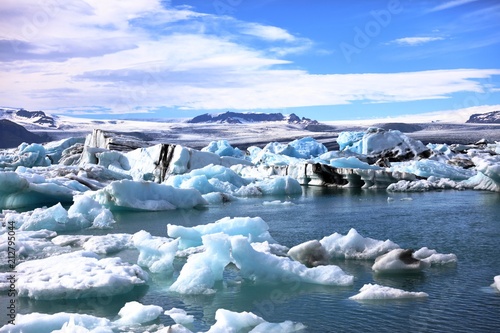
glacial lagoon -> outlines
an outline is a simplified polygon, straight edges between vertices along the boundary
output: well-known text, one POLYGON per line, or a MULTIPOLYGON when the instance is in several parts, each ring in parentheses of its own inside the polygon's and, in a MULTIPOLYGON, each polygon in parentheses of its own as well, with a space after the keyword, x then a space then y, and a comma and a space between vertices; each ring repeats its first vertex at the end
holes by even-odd
MULTIPOLYGON (((500 195, 494 192, 449 190, 420 193, 394 193, 383 190, 343 189, 304 187, 303 195, 256 198, 244 198, 221 205, 211 205, 207 208, 153 212, 116 211, 114 215, 117 222, 111 230, 87 229, 65 234, 94 235, 113 233, 134 233, 142 229, 156 236, 166 237, 166 225, 171 224, 189 227, 214 222, 225 217, 261 217, 269 226, 269 232, 278 243, 290 247, 314 239, 319 239, 337 232, 345 235, 352 227, 362 236, 380 240, 389 239, 403 248, 419 249, 426 246, 441 253, 455 253, 458 259, 456 264, 432 266, 420 273, 383 275, 375 274, 372 270, 373 260, 357 260, 335 259, 333 263, 355 278, 353 286, 326 286, 286 281, 279 281, 273 284, 258 283, 239 279, 236 268, 231 264, 225 269, 223 282, 216 282, 214 295, 182 295, 168 290, 186 259, 174 260, 174 274, 150 274, 149 286, 140 286, 125 295, 72 300, 38 301, 20 297, 17 310, 19 314, 68 312, 88 314, 113 320, 126 302, 134 301, 161 306, 164 310, 179 308, 194 316, 194 322, 186 327, 194 331, 207 331, 214 323, 216 310, 222 308, 238 312, 252 312, 267 321, 277 323, 289 320, 306 325, 305 332, 492 332, 500 328, 500 293, 491 286, 494 276, 500 275, 500 252, 498 240, 500 236, 500 195), (369 283, 415 292, 425 292, 429 297, 407 299, 358 301, 348 299, 369 283)), ((132 263, 137 261, 138 252, 134 249, 127 249, 112 255, 132 263)), ((163 314, 150 325, 172 325, 175 321, 163 314)), ((2 309, 7 305, 8 298, 4 292, 1 297, 2 309)), ((135 328, 138 333, 144 331, 148 326, 135 328)))

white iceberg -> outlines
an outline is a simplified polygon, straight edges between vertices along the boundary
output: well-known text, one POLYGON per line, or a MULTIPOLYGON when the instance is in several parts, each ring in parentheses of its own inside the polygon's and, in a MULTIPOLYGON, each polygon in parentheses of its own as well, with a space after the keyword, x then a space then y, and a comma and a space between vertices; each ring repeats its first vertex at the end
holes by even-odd
POLYGON ((365 284, 359 291, 359 293, 353 296, 349 297, 349 299, 361 301, 364 300, 377 300, 398 299, 419 298, 423 298, 428 297, 428 294, 424 292, 413 292, 405 291, 400 289, 383 286, 376 284, 365 284))
POLYGON ((176 254, 178 247, 179 240, 175 240, 163 237, 154 237, 149 233, 143 230, 141 230, 133 235, 132 240, 135 247, 139 250, 138 265, 148 268, 152 273, 168 272, 172 272, 173 268, 172 264, 176 254))
POLYGON ((331 258, 359 259, 372 260, 379 256, 399 247, 397 244, 389 240, 382 241, 370 238, 364 238, 352 227, 345 236, 339 233, 335 233, 320 240, 321 245, 323 246, 331 258))
POLYGON ((225 217, 213 223, 191 227, 187 227, 169 224, 167 226, 167 233, 169 237, 176 238, 180 238, 179 243, 179 249, 185 249, 202 245, 202 236, 205 235, 219 233, 224 233, 229 236, 242 235, 249 238, 250 242, 262 242, 267 241, 271 243, 277 243, 270 234, 268 225, 261 217, 234 217, 236 218, 225 217))
POLYGON ((295 195, 302 194, 302 188, 299 182, 295 179, 289 176, 279 176, 254 182, 237 190, 234 194, 237 196, 245 197, 250 196, 275 195, 275 196, 282 195, 295 195))
POLYGON ((431 263, 421 260, 419 260, 413 257, 413 250, 395 249, 377 258, 371 269, 377 273, 405 273, 420 272, 424 269, 430 267, 431 263))
POLYGON ((212 141, 205 147, 200 150, 203 152, 209 152, 214 153, 220 156, 231 156, 240 158, 244 156, 244 153, 238 148, 233 148, 229 143, 227 140, 220 140, 216 141, 212 141))
POLYGON ((302 264, 287 257, 280 257, 267 253, 257 251, 253 249, 248 239, 242 236, 231 237, 231 253, 235 264, 240 270, 240 274, 243 278, 252 280, 257 282, 270 283, 297 282, 326 285, 337 285, 341 286, 352 285, 354 277, 345 273, 342 269, 335 265, 321 266, 309 268, 302 264))
POLYGON ((454 253, 444 254, 438 253, 437 251, 432 249, 428 249, 427 247, 423 247, 413 253, 413 258, 420 260, 426 263, 431 266, 439 265, 443 265, 454 264, 457 262, 457 257, 454 253))
POLYGON ((107 255, 131 248, 133 247, 132 240, 132 235, 128 234, 120 233, 122 234, 112 234, 92 236, 90 237, 84 242, 82 247, 87 251, 93 252, 99 254, 103 254, 107 255))
POLYGON ((96 228, 110 228, 115 221, 111 212, 89 197, 83 196, 76 196, 73 204, 68 210, 64 209, 60 203, 48 208, 38 208, 32 211, 21 213, 8 213, 5 217, 6 221, 15 223, 16 227, 21 230, 37 230, 46 229, 56 231, 67 231, 78 230, 91 227, 96 228))
POLYGON ((297 261, 309 267, 315 267, 321 265, 326 265, 330 257, 326 250, 318 240, 312 240, 293 247, 289 250, 287 254, 292 258, 297 261))
POLYGON ((172 309, 165 311, 164 314, 170 316, 175 322, 177 324, 185 325, 190 324, 194 322, 194 316, 192 315, 188 315, 186 311, 182 309, 176 308, 172 308, 172 309))
POLYGON ((221 233, 205 235, 202 238, 205 249, 204 252, 191 255, 183 267, 176 281, 171 286, 168 290, 184 294, 211 294, 216 292, 212 288, 216 281, 222 280, 224 268, 231 262, 231 243, 228 236, 221 233))
POLYGON ((96 297, 109 296, 126 293, 132 290, 134 286, 144 284, 149 277, 139 266, 126 263, 119 258, 108 258, 100 259, 95 253, 82 251, 53 256, 43 259, 28 261, 17 265, 18 280, 16 286, 19 297, 26 297, 43 300, 64 299, 75 299, 87 297, 96 297))
POLYGON ((307 327, 301 323, 295 323, 290 321, 286 321, 282 323, 271 323, 267 322, 262 318, 250 312, 234 312, 224 309, 218 309, 215 315, 216 323, 206 332, 209 333, 251 332, 255 333, 262 332, 297 332, 305 329, 307 327))
POLYGON ((179 208, 192 208, 208 204, 203 198, 198 190, 190 189, 178 189, 171 186, 150 182, 140 181, 122 180, 113 182, 104 188, 97 191, 86 194, 101 204, 112 209, 122 209, 145 210, 155 211, 176 209, 179 208))
POLYGON ((10 149, 6 151, 0 155, 0 168, 7 168, 12 170, 20 166, 28 167, 41 166, 47 166, 51 165, 51 160, 47 157, 47 153, 44 146, 40 144, 34 143, 30 144, 22 143, 15 149, 10 149))
POLYGON ((426 159, 428 160, 408 161, 391 163, 390 171, 395 171, 411 173, 419 177, 427 178, 431 177, 442 178, 446 178, 450 180, 459 181, 468 179, 476 174, 475 170, 465 169, 460 167, 437 161, 426 159))
POLYGON ((494 281, 492 285, 491 285, 494 289, 495 287, 497 291, 500 291, 500 275, 494 277, 494 281))
POLYGON ((67 313, 63 312, 52 314, 44 314, 35 312, 28 314, 17 314, 15 321, 15 325, 11 324, 3 326, 0 330, 1 333, 51 333, 64 328, 61 332, 74 333, 86 332, 99 333, 111 333, 111 321, 105 318, 101 318, 90 315, 83 314, 67 313))
POLYGON ((158 318, 163 311, 162 307, 155 305, 144 305, 136 301, 128 302, 120 309, 118 315, 121 318, 113 322, 114 325, 121 326, 130 326, 142 324, 150 322, 158 318))

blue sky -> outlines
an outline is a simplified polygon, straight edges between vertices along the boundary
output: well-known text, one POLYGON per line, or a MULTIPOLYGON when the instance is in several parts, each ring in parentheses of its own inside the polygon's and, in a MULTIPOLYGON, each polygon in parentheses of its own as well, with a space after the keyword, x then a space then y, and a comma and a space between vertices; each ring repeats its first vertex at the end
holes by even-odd
POLYGON ((470 107, 497 108, 500 101, 500 2, 484 0, 363 0, 353 1, 315 0, 142 0, 48 0, 44 2, 29 0, 8 0, 0 2, 0 105, 45 110, 51 113, 98 118, 168 118, 189 117, 208 112, 238 111, 295 113, 320 120, 337 120, 387 117, 445 110, 459 110, 470 107))

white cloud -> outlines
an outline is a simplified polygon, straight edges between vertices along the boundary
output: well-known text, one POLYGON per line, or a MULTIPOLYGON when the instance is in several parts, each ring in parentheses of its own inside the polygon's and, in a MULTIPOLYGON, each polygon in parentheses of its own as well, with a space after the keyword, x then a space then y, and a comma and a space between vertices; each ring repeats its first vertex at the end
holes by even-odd
POLYGON ((500 74, 498 69, 466 69, 396 73, 339 74, 313 75, 304 70, 286 69, 291 63, 281 57, 292 52, 301 52, 313 46, 311 41, 295 36, 280 28, 242 22, 229 18, 197 13, 188 8, 163 8, 157 0, 140 1, 130 0, 87 1, 77 0, 54 1, 53 7, 44 8, 33 6, 26 0, 0 2, 0 50, 0 98, 2 104, 37 109, 82 112, 82 106, 91 105, 90 111, 115 113, 146 112, 163 107, 175 107, 182 109, 257 109, 346 104, 356 101, 375 102, 409 101, 448 98, 456 92, 482 92, 479 80, 500 74), (268 48, 255 48, 251 38, 268 41, 268 48), (42 22, 40 11, 49 11, 50 20, 42 22), (239 32, 242 27, 248 28, 244 38, 239 32), (30 25, 36 27, 30 34, 26 33, 30 25), (214 25, 218 33, 212 33, 214 25))
POLYGON ((444 10, 451 8, 452 8, 463 5, 469 3, 477 1, 478 0, 451 0, 436 6, 429 10, 432 12, 444 10))
POLYGON ((411 46, 419 45, 435 41, 444 40, 444 38, 442 37, 406 37, 397 39, 394 40, 389 42, 388 44, 408 45, 411 46))

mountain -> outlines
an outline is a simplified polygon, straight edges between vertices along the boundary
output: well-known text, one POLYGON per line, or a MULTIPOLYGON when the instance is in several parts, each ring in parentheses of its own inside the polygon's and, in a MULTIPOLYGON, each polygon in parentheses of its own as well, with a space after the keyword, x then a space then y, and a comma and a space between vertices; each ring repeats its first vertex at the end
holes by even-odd
POLYGON ((0 119, 0 148, 13 148, 19 146, 22 142, 33 143, 40 143, 46 140, 43 138, 27 130, 22 126, 11 121, 7 119, 0 119))
POLYGON ((19 110, 15 112, 15 117, 29 122, 43 126, 54 127, 56 126, 54 118, 47 115, 42 111, 28 111, 24 109, 19 109, 19 110))
POLYGON ((301 118, 293 113, 289 115, 284 115, 280 113, 240 113, 227 111, 229 112, 218 114, 208 114, 208 113, 197 116, 187 121, 189 123, 219 123, 240 124, 244 123, 267 122, 286 122, 290 124, 301 124, 305 125, 316 124, 320 124, 315 120, 303 117, 301 118))
POLYGON ((493 112, 489 112, 480 114, 475 114, 471 115, 469 119, 465 122, 468 123, 500 123, 500 111, 491 111, 493 112))

